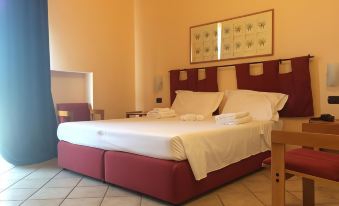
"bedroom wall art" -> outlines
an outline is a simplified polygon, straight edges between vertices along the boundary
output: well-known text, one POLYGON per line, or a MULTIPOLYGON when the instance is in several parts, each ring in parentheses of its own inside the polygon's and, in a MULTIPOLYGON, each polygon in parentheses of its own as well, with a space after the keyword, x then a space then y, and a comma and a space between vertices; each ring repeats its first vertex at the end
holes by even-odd
POLYGON ((274 14, 274 9, 264 11, 224 20, 196 26, 192 26, 190 29, 190 40, 191 44, 190 55, 190 62, 195 63, 224 60, 273 55, 273 36, 274 14))

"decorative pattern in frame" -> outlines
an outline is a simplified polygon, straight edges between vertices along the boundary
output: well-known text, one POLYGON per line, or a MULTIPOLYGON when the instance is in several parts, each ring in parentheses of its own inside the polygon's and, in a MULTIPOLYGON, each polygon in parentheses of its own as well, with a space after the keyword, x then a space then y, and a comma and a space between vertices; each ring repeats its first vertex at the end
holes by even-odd
POLYGON ((214 61, 235 59, 253 57, 273 55, 273 49, 274 47, 273 42, 274 10, 272 9, 229 19, 191 27, 190 32, 191 47, 190 51, 191 63, 196 63, 214 61))

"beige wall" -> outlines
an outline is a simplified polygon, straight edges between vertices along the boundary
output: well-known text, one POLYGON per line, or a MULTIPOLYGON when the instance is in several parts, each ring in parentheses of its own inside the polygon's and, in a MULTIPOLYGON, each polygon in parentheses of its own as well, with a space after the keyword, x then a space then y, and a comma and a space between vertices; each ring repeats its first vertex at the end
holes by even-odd
POLYGON ((133 0, 102 0, 98 1, 88 0, 49 0, 49 15, 50 37, 51 63, 52 70, 59 70, 93 72, 94 84, 94 107, 98 109, 105 109, 106 118, 123 117, 125 111, 133 110, 135 106, 134 101, 135 94, 134 89, 134 12, 133 0))
MULTIPOLYGON (((162 96, 165 100, 162 105, 169 106, 169 93, 168 70, 172 69, 195 66, 189 64, 189 27, 195 25, 224 19, 273 8, 275 9, 275 55, 271 57, 258 58, 196 65, 204 66, 262 60, 277 58, 284 58, 310 54, 316 55, 311 65, 311 74, 316 114, 328 112, 333 113, 339 117, 339 105, 328 105, 326 101, 328 95, 339 95, 339 88, 326 88, 326 64, 333 62, 339 62, 339 20, 339 1, 335 0, 319 1, 300 0, 296 1, 292 0, 212 0, 208 1, 198 0, 140 0, 135 3, 135 8, 136 62, 136 85, 139 89, 136 93, 136 106, 140 109, 149 109, 155 106, 154 101, 155 96, 162 96), (164 76, 164 90, 157 93, 153 91, 154 76, 164 76)), ((234 69, 223 69, 219 83, 222 89, 235 87, 235 80, 234 69)), ((299 130, 302 121, 307 119, 292 119, 285 122, 285 129, 292 130, 299 130)))
MULTIPOLYGON (((49 0, 52 69, 65 70, 89 71, 94 72, 94 103, 96 108, 104 108, 110 117, 122 117, 124 112, 135 108, 148 110, 156 106, 169 106, 169 81, 168 70, 172 69, 199 66, 207 66, 290 57, 311 54, 316 56, 311 65, 311 73, 315 107, 317 114, 327 112, 332 113, 339 117, 339 109, 337 105, 327 105, 326 100, 328 95, 339 95, 339 87, 331 88, 326 87, 326 64, 339 61, 339 12, 339 1, 335 0, 318 1, 300 0, 296 1, 288 0, 212 0, 208 1, 198 0, 104 0, 97 1, 84 0, 49 0), (242 60, 225 61, 216 63, 189 65, 189 27, 200 24, 269 9, 275 9, 275 55, 271 57, 254 58, 242 60), (159 93, 154 90, 154 79, 162 76, 164 80, 164 88, 159 93), (159 105, 155 104, 155 97, 163 97, 164 103, 159 105)), ((219 81, 220 89, 235 88, 236 84, 234 69, 228 67, 220 72, 219 81)), ((302 122, 308 119, 293 119, 284 122, 287 130, 299 130, 302 122)))

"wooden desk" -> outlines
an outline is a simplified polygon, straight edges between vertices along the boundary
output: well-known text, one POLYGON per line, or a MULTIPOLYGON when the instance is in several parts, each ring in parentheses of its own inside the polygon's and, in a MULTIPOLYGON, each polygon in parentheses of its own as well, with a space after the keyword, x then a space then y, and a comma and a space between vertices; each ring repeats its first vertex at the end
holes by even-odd
MULTIPOLYGON (((303 123, 302 126, 302 131, 305 132, 317 133, 332 134, 339 135, 339 120, 334 121, 336 122, 327 122, 323 121, 307 123, 303 123)), ((339 151, 333 150, 324 149, 320 148, 315 148, 315 149, 324 151, 329 152, 339 153, 339 151)))

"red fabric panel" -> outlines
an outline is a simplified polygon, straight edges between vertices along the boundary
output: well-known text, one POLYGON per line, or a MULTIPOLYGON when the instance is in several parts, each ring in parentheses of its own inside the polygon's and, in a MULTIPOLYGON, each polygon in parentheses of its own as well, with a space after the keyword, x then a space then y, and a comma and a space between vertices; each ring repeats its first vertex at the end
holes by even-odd
MULTIPOLYGON (((56 104, 57 110, 67 111, 71 111, 73 115, 73 121, 90 121, 90 115, 89 104, 87 103, 64 103, 60 104, 56 104)), ((59 119, 59 122, 65 121, 65 119, 59 119)))
POLYGON ((279 74, 279 60, 268 61, 263 63, 263 74, 256 76, 250 76, 250 64, 242 64, 236 65, 236 72, 238 89, 244 89, 268 92, 278 92, 290 95, 284 109, 280 113, 281 116, 286 117, 298 117, 313 116, 313 103, 311 85, 309 67, 309 56, 303 57, 291 58, 292 72, 284 74, 279 74))
POLYGON ((185 80, 180 80, 180 70, 171 70, 170 73, 170 90, 171 102, 172 104, 174 100, 176 96, 176 95, 175 91, 180 90, 187 90, 205 92, 217 92, 218 90, 217 75, 217 67, 212 67, 208 68, 204 68, 206 76, 205 79, 199 80, 198 77, 198 70, 200 69, 186 69, 187 75, 187 79, 185 80))
MULTIPOLYGON (((302 149, 297 149, 286 152, 285 157, 285 165, 286 169, 287 169, 319 177, 339 182, 339 155, 335 154, 318 151, 313 151, 315 150, 300 148, 302 149)), ((271 158, 267 158, 262 162, 265 164, 271 165, 271 158)))
POLYGON ((208 191, 261 168, 261 164, 262 160, 269 156, 270 152, 261 153, 231 165, 223 169, 208 174, 208 177, 200 181, 195 180, 191 169, 187 161, 182 161, 178 162, 174 161, 163 160, 122 152, 109 151, 105 153, 105 180, 110 183, 143 193, 174 204, 180 204, 189 200, 208 191))
POLYGON ((174 70, 170 71, 170 90, 171 102, 172 104, 174 100, 176 96, 176 95, 175 91, 180 90, 191 90, 193 91, 196 87, 196 81, 198 78, 198 73, 196 69, 188 69, 184 71, 187 72, 187 79, 185 80, 180 80, 180 70, 174 70))
POLYGON ((63 168, 67 169, 89 176, 97 179, 104 180, 104 150, 88 147, 72 144, 61 140, 58 144, 58 165, 63 168))
POLYGON ((216 92, 218 91, 217 74, 217 67, 209 67, 211 68, 202 69, 205 70, 205 75, 206 75, 205 79, 199 80, 197 79, 196 83, 196 87, 194 90, 194 91, 205 92, 216 92))

